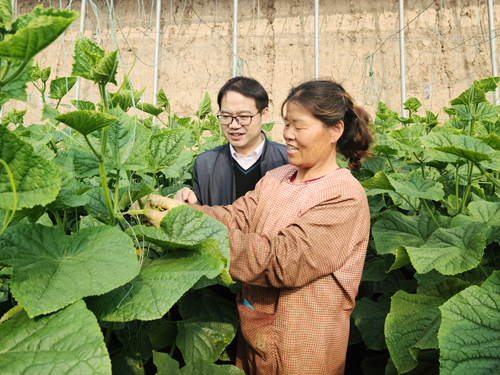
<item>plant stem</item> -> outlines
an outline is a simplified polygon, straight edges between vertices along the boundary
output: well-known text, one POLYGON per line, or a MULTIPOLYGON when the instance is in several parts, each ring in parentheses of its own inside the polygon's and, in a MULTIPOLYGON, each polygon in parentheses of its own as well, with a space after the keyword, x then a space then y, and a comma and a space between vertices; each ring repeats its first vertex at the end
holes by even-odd
POLYGON ((405 157, 402 164, 400 166, 396 172, 399 172, 406 163, 407 158, 407 154, 405 154, 405 157))
POLYGON ((11 63, 8 61, 7 60, 6 65, 0 74, 0 84, 3 79, 4 79, 8 72, 10 68, 11 63))
POLYGON ((468 161, 468 174, 466 190, 464 196, 462 203, 459 210, 459 214, 462 213, 465 207, 465 204, 467 200, 471 188, 471 184, 473 165, 471 161, 468 161))
POLYGON ((458 209, 459 203, 459 168, 457 164, 456 171, 455 179, 456 191, 456 206, 458 209))
POLYGON ((24 308, 20 305, 16 305, 4 314, 0 319, 0 324, 1 324, 11 318, 16 314, 22 311, 23 309, 24 308))
POLYGON ((99 162, 103 161, 102 155, 99 153, 97 151, 93 146, 91 142, 89 140, 87 136, 88 135, 84 135, 84 138, 91 149, 91 150, 97 158, 99 162))
POLYGON ((12 220, 14 216, 15 212, 17 208, 17 193, 13 176, 10 169, 8 165, 4 160, 0 159, 0 164, 2 164, 5 168, 7 172, 12 189, 13 197, 13 208, 10 217, 8 211, 5 214, 4 224, 3 225, 0 231, 0 234, 5 230, 12 220))
POLYGON ((61 220, 57 211, 51 209, 50 211, 53 215, 54 216, 59 229, 60 229, 63 234, 66 234, 64 226, 61 220))
POLYGON ((107 183, 106 173, 105 170, 104 161, 100 160, 99 163, 100 174, 101 182, 104 198, 108 212, 110 216, 110 222, 111 226, 115 226, 115 217, 113 208, 110 197, 109 190, 107 183))
POLYGON ((437 226, 439 229, 440 227, 440 226, 427 203, 425 199, 421 199, 421 200, 424 204, 431 217, 437 226))
POLYGON ((22 63, 17 70, 4 80, 2 78, 2 82, 0 82, 0 86, 2 87, 9 83, 19 76, 22 72, 26 66, 28 62, 22 62, 22 63))
POLYGON ((156 116, 157 119, 168 128, 168 126, 164 121, 163 122, 159 116, 156 116))
POLYGON ((394 167, 390 159, 389 155, 386 155, 386 157, 393 172, 396 173, 397 173, 397 172, 394 167))
POLYGON ((171 351, 170 349, 169 355, 172 359, 176 348, 176 338, 175 338, 173 343, 172 346, 171 351))
POLYGON ((114 326, 114 322, 110 322, 108 326, 108 328, 106 332, 105 339, 105 343, 106 347, 108 346, 114 326))
POLYGON ((486 280, 489 277, 485 270, 484 269, 480 263, 478 266, 478 267, 481 272, 485 277, 486 280))
POLYGON ((394 192, 397 194, 409 204, 412 208, 413 209, 418 213, 419 210, 412 205, 411 202, 402 195, 400 193, 394 192))
POLYGON ((116 173, 115 193, 114 206, 114 212, 117 213, 118 213, 118 204, 119 196, 120 170, 117 170, 116 173))
POLYGON ((500 184, 498 180, 492 176, 478 163, 476 163, 476 165, 484 175, 496 188, 500 189, 500 184))

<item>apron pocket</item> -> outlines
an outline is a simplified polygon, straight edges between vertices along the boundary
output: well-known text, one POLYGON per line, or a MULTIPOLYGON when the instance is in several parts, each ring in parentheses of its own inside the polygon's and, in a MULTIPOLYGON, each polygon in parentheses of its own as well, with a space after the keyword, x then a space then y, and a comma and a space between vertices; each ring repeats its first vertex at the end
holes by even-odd
MULTIPOLYGON (((274 361, 276 351, 275 344, 276 335, 275 328, 275 314, 268 314, 253 309, 253 308, 238 301, 237 305, 240 317, 240 323, 241 333, 248 347, 252 349, 255 355, 265 362, 270 362, 274 361)), ((258 358, 254 358, 255 362, 260 362, 258 358)))

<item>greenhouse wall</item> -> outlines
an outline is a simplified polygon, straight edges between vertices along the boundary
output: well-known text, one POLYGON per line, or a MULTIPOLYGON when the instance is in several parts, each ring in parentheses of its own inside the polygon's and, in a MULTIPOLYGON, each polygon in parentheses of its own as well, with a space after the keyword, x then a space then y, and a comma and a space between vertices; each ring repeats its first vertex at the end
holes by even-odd
MULTIPOLYGON (((161 24, 156 26, 157 1, 135 1, 87 0, 83 24, 85 35, 107 50, 120 49, 120 75, 130 74, 134 89, 146 88, 143 97, 144 102, 152 103, 155 59, 155 44, 159 42, 158 89, 162 87, 171 101, 172 111, 181 117, 194 113, 205 92, 211 95, 215 111, 217 90, 234 74, 252 76, 262 82, 270 96, 270 121, 277 121, 272 136, 281 141, 280 106, 291 87, 314 77, 314 1, 266 0, 238 1, 238 51, 233 51, 233 0, 161 1, 161 24), (233 72, 233 54, 237 56, 237 71, 233 72), (161 36, 156 40, 157 26, 161 36)), ((404 13, 406 97, 416 96, 423 104, 423 108, 446 117, 442 107, 468 87, 474 80, 491 76, 491 58, 487 3, 478 1, 416 1, 406 2, 404 13)), ((356 100, 373 114, 379 101, 387 103, 390 108, 401 108, 401 80, 398 1, 353 0, 349 1, 319 1, 319 77, 331 78, 341 83, 356 100)), ((60 39, 36 58, 41 68, 52 66, 51 79, 71 74, 73 47, 83 20, 77 20, 60 39)), ((17 15, 25 14, 38 5, 81 11, 81 1, 17 1, 17 15)), ((30 86, 28 102, 12 104, 18 109, 28 109, 26 120, 36 124, 41 102, 38 92, 30 86)), ((78 99, 95 101, 99 92, 87 83, 82 83, 78 99)), ((494 7, 494 16, 500 25, 500 4, 494 7)), ((66 104, 77 97, 76 86, 70 94, 66 104)), ((4 110, 12 108, 10 102, 4 110)))

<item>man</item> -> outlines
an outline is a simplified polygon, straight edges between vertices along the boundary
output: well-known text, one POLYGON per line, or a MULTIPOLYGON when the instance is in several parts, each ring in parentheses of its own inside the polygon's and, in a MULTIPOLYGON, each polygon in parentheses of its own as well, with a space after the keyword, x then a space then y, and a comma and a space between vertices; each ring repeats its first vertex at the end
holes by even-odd
POLYGON ((222 133, 229 143, 223 145, 202 153, 195 159, 193 170, 193 186, 192 191, 186 188, 177 193, 176 198, 191 203, 197 203, 201 205, 229 205, 249 191, 254 189, 256 184, 268 171, 288 163, 287 146, 279 143, 268 141, 262 130, 262 126, 266 121, 268 113, 268 96, 261 84, 254 79, 245 77, 233 77, 219 91, 217 99, 219 111, 217 116, 221 126, 222 133))

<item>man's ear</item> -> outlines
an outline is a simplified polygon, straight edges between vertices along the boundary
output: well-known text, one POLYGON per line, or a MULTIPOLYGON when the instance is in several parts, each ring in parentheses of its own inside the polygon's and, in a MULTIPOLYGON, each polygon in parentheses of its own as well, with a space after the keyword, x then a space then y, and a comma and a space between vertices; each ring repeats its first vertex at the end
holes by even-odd
POLYGON ((268 112, 268 107, 264 108, 261 114, 262 118, 262 126, 267 120, 268 114, 269 110, 268 112))
POLYGON ((332 143, 337 143, 344 131, 344 124, 343 120, 340 120, 336 125, 329 127, 328 126, 328 130, 330 137, 332 143))

